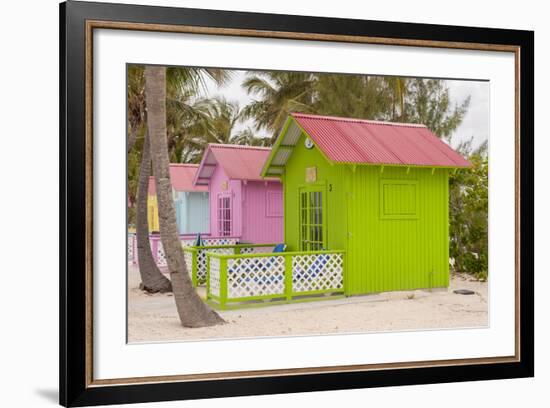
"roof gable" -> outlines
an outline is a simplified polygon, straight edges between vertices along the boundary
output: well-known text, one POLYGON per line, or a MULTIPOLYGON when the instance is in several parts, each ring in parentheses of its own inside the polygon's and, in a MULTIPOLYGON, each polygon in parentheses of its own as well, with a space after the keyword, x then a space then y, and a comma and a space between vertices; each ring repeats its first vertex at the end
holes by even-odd
POLYGON ((271 151, 271 148, 261 147, 224 144, 209 144, 203 156, 194 180, 195 185, 207 185, 215 170, 216 166, 220 166, 223 170, 229 179, 240 180, 265 180, 261 175, 261 170, 271 151))
POLYGON ((278 137, 272 152, 263 170, 263 175, 276 175, 282 173, 282 168, 286 163, 302 132, 306 133, 312 140, 329 162, 336 163, 394 165, 440 167, 454 168, 459 167, 470 167, 470 163, 434 134, 424 125, 374 121, 357 119, 293 113, 289 117, 282 132, 278 137))

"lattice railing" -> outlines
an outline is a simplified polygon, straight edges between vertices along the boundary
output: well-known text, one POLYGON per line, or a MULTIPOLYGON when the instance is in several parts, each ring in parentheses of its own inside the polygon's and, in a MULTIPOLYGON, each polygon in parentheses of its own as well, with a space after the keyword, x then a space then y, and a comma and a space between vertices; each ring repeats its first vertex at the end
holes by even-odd
POLYGON ((269 295, 285 295, 285 258, 282 256, 268 256, 262 257, 227 259, 227 294, 228 298, 238 298, 261 297, 269 295))
POLYGON ((186 268, 191 276, 192 276, 193 262, 193 255, 191 252, 185 251, 184 252, 184 259, 186 264, 186 268))
POLYGON ((243 254, 242 248, 239 254, 220 254, 208 251, 206 255, 210 267, 207 297, 214 306, 223 309, 230 307, 238 307, 252 302, 279 301, 289 302, 317 295, 326 294, 342 295, 344 291, 344 264, 345 252, 339 251, 288 252, 250 254, 243 254), (215 280, 215 294, 212 285, 215 280), (211 276, 214 270, 215 278, 211 276))
POLYGON ((216 242, 224 242, 234 240, 234 238, 229 239, 224 238, 222 239, 215 239, 208 241, 202 246, 187 246, 183 248, 188 263, 191 267, 193 282, 195 286, 203 284, 207 281, 207 274, 208 262, 207 253, 223 255, 230 255, 244 253, 263 253, 272 251, 276 244, 216 244, 216 242))
POLYGON ((343 256, 340 254, 321 254, 319 255, 298 255, 292 257, 292 289, 294 293, 311 292, 325 291, 331 289, 342 289, 344 284, 343 271, 343 256))
POLYGON ((220 259, 212 257, 210 260, 209 279, 208 286, 210 294, 218 298, 219 298, 220 294, 220 259))
MULTIPOLYGON (((209 246, 230 245, 236 245, 239 239, 238 237, 202 237, 203 246, 209 246)), ((187 238, 181 240, 182 246, 187 247, 194 246, 197 238, 187 238)))
POLYGON ((199 284, 206 281, 207 269, 207 260, 206 251, 219 254, 234 254, 234 249, 230 247, 227 248, 202 248, 198 249, 197 256, 197 279, 199 284))
MULTIPOLYGON (((166 266, 166 259, 161 241, 160 240, 160 234, 149 235, 149 240, 153 257, 160 268, 166 266)), ((239 241, 239 237, 217 237, 203 236, 202 241, 204 246, 230 245, 234 245, 239 241)), ((127 247, 128 253, 128 262, 132 262, 133 264, 137 264, 138 260, 136 236, 137 235, 128 233, 128 238, 127 247)), ((193 246, 196 241, 196 235, 180 235, 181 244, 183 248, 189 247, 193 246)))

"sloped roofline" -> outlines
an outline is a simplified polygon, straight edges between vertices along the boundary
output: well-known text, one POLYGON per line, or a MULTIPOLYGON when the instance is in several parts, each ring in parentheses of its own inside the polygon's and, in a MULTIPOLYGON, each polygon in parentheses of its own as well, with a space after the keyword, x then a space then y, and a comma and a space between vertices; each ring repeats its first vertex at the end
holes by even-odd
MULTIPOLYGON (((177 184, 181 184, 177 179, 172 176, 172 172, 177 168, 198 168, 198 164, 190 163, 169 163, 170 175, 172 187, 175 191, 179 192, 200 193, 208 192, 204 187, 200 185, 196 186, 192 181, 191 184, 191 189, 186 188, 184 189, 178 189, 173 185, 177 184)), ((152 194, 152 190, 156 190, 155 181, 155 177, 150 175, 148 182, 148 194, 152 194)))
POLYGON ((336 120, 341 122, 364 123, 380 125, 385 125, 394 127, 396 126, 401 127, 422 128, 426 128, 427 126, 423 124, 410 123, 404 122, 399 122, 381 121, 364 119, 356 118, 351 118, 334 116, 326 115, 319 115, 303 113, 295 112, 291 112, 288 116, 295 118, 313 118, 317 120, 336 120))
MULTIPOLYGON (((291 125, 295 125, 301 132, 307 135, 324 158, 328 162, 332 165, 338 164, 339 165, 366 166, 410 167, 425 168, 464 168, 470 166, 450 165, 399 163, 371 162, 337 161, 331 160, 323 149, 318 146, 314 139, 299 123, 295 118, 313 118, 317 120, 326 120, 357 123, 364 123, 376 125, 383 125, 397 127, 403 127, 427 129, 427 126, 422 124, 389 122, 332 116, 297 113, 292 112, 288 115, 287 119, 272 148, 271 152, 263 166, 261 173, 262 177, 280 177, 282 173, 278 174, 273 173, 269 174, 268 172, 272 165, 274 159, 281 147, 285 148, 289 148, 293 150, 297 142, 290 146, 281 146, 284 139, 291 125)), ((286 166, 286 162, 282 165, 276 165, 279 167, 286 166)))
MULTIPOLYGON (((207 164, 205 163, 210 153, 217 148, 227 148, 245 150, 250 150, 269 151, 272 149, 269 147, 255 146, 243 145, 229 144, 213 143, 209 143, 203 154, 193 181, 193 185, 198 186, 202 186, 207 184, 198 184, 199 178, 204 179, 210 179, 211 175, 203 178, 199 177, 203 168, 207 164)), ((224 168, 224 164, 222 163, 216 158, 214 152, 214 160, 216 161, 216 165, 220 165, 225 172, 228 172, 224 168)), ((274 180, 271 177, 267 177, 266 181, 274 180)), ((263 177, 260 173, 257 177, 263 177)))

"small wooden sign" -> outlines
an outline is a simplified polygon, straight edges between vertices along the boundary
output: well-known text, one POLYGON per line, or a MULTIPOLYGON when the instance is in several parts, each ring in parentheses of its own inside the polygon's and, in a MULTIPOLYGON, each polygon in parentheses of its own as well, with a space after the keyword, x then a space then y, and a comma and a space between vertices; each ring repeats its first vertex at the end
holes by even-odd
POLYGON ((221 184, 221 190, 224 191, 228 190, 228 183, 227 181, 223 181, 221 184))
POLYGON ((312 167, 308 167, 306 168, 305 181, 309 183, 316 182, 317 180, 317 174, 316 167, 314 166, 312 167))

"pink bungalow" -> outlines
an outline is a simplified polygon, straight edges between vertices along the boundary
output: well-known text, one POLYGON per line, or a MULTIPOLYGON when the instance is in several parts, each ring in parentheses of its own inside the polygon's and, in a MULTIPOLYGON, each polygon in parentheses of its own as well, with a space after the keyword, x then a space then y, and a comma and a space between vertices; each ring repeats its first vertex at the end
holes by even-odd
POLYGON ((268 243, 283 242, 283 205, 282 186, 279 180, 274 178, 262 178, 260 175, 262 167, 270 153, 271 148, 221 144, 209 144, 204 154, 193 183, 197 186, 208 186, 210 206, 210 233, 214 236, 239 236, 241 242, 260 243, 268 243))

